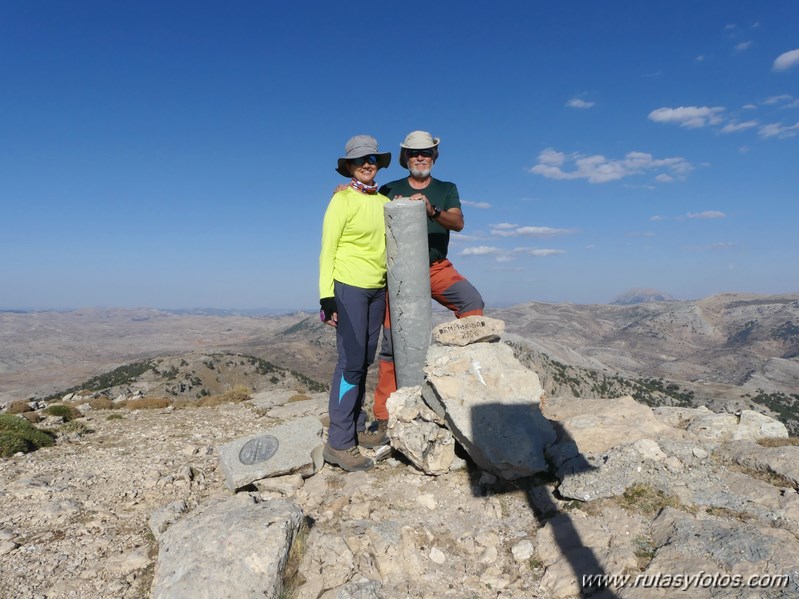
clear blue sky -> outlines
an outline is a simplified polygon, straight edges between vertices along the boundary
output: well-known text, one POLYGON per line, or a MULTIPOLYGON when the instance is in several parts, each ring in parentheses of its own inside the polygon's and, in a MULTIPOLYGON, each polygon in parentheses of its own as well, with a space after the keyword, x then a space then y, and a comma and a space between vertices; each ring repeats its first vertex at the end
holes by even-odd
POLYGON ((442 139, 434 176, 458 183, 467 225, 451 242, 450 257, 492 305, 536 301, 604 303, 631 287, 657 288, 683 300, 729 291, 762 293, 799 292, 799 1, 636 1, 362 3, 320 2, 78 2, 5 0, 0 11, 0 308, 134 307, 316 308, 320 220, 335 185, 344 181, 333 169, 350 135, 370 133, 395 159, 379 183, 405 175, 396 160, 400 142, 410 130, 423 129, 442 139))

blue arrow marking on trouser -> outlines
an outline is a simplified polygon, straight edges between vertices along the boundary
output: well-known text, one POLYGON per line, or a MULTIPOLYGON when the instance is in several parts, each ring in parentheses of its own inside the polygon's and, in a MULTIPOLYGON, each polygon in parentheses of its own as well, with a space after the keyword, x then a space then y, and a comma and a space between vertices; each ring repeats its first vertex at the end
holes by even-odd
POLYGON ((351 384, 346 381, 342 374, 340 385, 339 396, 338 400, 340 404, 344 395, 349 391, 355 387, 355 385, 351 384))

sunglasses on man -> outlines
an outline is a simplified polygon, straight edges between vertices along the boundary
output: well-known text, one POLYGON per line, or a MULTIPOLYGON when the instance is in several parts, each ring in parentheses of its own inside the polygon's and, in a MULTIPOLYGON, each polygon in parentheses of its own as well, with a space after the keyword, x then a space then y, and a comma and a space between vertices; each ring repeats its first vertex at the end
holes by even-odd
POLYGON ((412 158, 420 156, 426 158, 430 158, 434 156, 434 150, 430 149, 424 149, 420 150, 416 149, 407 150, 407 157, 412 158))
POLYGON ((359 167, 367 163, 373 165, 377 164, 378 160, 376 155, 369 155, 349 160, 350 163, 357 167, 359 167))

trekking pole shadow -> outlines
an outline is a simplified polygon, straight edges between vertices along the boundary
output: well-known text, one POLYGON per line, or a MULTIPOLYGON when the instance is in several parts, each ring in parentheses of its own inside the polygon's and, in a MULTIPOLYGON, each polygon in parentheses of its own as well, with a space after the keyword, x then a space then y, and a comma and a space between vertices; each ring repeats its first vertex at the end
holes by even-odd
MULTIPOLYGON (((542 527, 549 525, 555 542, 574 575, 582 597, 597 599, 620 599, 613 591, 604 584, 607 574, 593 549, 584 544, 569 512, 562 509, 545 485, 553 481, 555 472, 552 461, 562 465, 560 474, 575 474, 596 469, 580 452, 574 440, 559 422, 546 420, 537 404, 525 404, 507 405, 492 403, 472 407, 472 441, 466 449, 475 463, 489 464, 496 456, 494 449, 504 444, 504 471, 519 473, 524 472, 524 464, 518 463, 515 456, 530 456, 530 445, 536 446, 534 435, 541 435, 543 420, 555 430, 557 441, 548 448, 547 463, 529 476, 513 479, 506 476, 489 490, 480 481, 483 469, 468 461, 471 486, 475 495, 495 494, 524 491, 529 507, 542 527)), ((497 464, 502 468, 503 460, 497 464)), ((541 455, 545 451, 541 445, 541 455)))

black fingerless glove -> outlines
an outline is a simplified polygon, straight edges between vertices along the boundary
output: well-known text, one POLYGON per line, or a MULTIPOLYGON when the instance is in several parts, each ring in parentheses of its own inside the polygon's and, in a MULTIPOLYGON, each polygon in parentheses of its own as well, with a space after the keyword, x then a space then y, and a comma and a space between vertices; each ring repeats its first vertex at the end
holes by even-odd
POLYGON ((332 319, 333 314, 337 312, 337 308, 334 296, 320 299, 321 310, 320 311, 320 318, 322 322, 326 322, 332 319))

